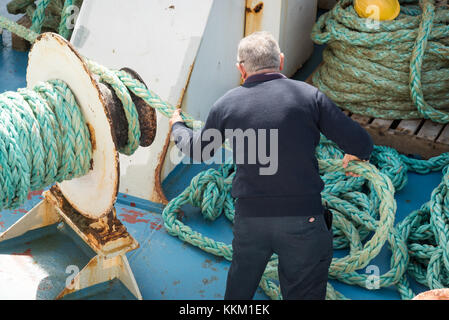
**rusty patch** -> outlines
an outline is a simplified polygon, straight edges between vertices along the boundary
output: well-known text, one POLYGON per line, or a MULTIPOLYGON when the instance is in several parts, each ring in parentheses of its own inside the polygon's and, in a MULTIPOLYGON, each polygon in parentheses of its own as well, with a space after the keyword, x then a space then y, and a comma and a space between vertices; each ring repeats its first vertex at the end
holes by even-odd
MULTIPOLYGON (((155 109, 149 105, 142 99, 135 95, 133 92, 129 91, 133 102, 135 104, 138 115, 141 134, 140 141, 140 146, 147 147, 151 145, 155 139, 157 127, 157 117, 155 109)), ((148 87, 138 73, 133 70, 129 68, 122 68, 121 70, 126 72, 133 78, 144 84, 147 89, 148 87)))
MULTIPOLYGON (((76 291, 74 288, 72 289, 64 288, 64 290, 55 297, 55 300, 58 300, 69 294, 70 294, 76 291)), ((71 286, 73 287, 74 285, 74 280, 71 281, 71 286)))
POLYGON ((219 279, 215 276, 213 276, 209 279, 205 278, 202 280, 203 284, 207 285, 208 284, 209 284, 214 281, 218 280, 219 279))
POLYGON ((102 95, 105 101, 105 105, 110 115, 110 120, 113 136, 113 140, 116 147, 118 149, 125 146, 128 140, 128 125, 125 113, 122 107, 121 102, 115 93, 113 88, 107 83, 103 83, 99 82, 98 85, 102 95))
POLYGON ((264 5, 263 2, 258 3, 253 9, 254 14, 255 13, 259 13, 263 8, 264 5))
POLYGON ((161 174, 163 165, 165 161, 166 156, 170 142, 171 128, 170 128, 162 151, 159 160, 158 164, 155 170, 155 174, 154 178, 155 178, 153 194, 151 198, 152 201, 164 204, 165 206, 169 202, 164 193, 161 183, 161 174))
POLYGON ((92 147, 92 151, 96 150, 96 143, 95 130, 91 124, 86 122, 86 124, 88 128, 90 134, 90 138, 92 147))
POLYGON ((115 217, 115 209, 111 210, 105 217, 98 219, 91 219, 84 216, 73 208, 68 202, 59 189, 60 188, 56 185, 49 189, 53 197, 57 202, 56 204, 70 220, 74 224, 78 227, 81 232, 86 236, 90 244, 101 250, 104 245, 111 241, 123 238, 131 238, 125 226, 115 217))
MULTIPOLYGON (((41 33, 36 39, 31 48, 29 55, 31 55, 34 46, 40 41, 46 37, 53 38, 58 42, 63 45, 67 46, 70 51, 78 58, 80 62, 82 67, 88 76, 90 80, 93 87, 95 88, 107 120, 110 126, 111 134, 112 139, 114 140, 114 134, 112 130, 112 124, 111 117, 106 106, 106 104, 98 84, 93 75, 90 71, 83 57, 77 51, 72 44, 59 35, 55 33, 49 32, 41 33)), ((114 182, 114 190, 112 194, 111 203, 114 203, 118 193, 119 187, 120 174, 119 169, 119 156, 117 152, 115 152, 115 167, 117 171, 117 178, 114 182)), ((103 212, 100 216, 105 216, 108 212, 103 212)), ((93 161, 91 161, 91 170, 93 167, 93 161)), ((76 207, 76 205, 72 202, 72 206, 76 207)), ((28 74, 29 62, 27 68, 27 72, 28 74)))
POLYGON ((252 0, 247 0, 247 7, 245 21, 245 36, 247 36, 255 32, 260 31, 261 31, 262 27, 263 12, 264 4, 263 2, 259 2, 258 4, 251 8, 252 4, 252 0))
POLYGON ((186 84, 182 89, 180 97, 178 101, 178 102, 177 106, 180 107, 182 103, 185 93, 190 82, 191 77, 195 63, 195 61, 190 65, 189 69, 188 78, 187 76, 186 84))
POLYGON ((20 256, 24 256, 33 257, 32 252, 31 254, 31 250, 30 248, 28 249, 23 252, 18 252, 20 253, 15 252, 11 253, 11 255, 20 256))
MULTIPOLYGON (((170 144, 171 128, 170 126, 164 145, 163 149, 160 155, 157 167, 155 169, 155 180, 153 193, 150 199, 155 202, 161 203, 165 205, 169 203, 163 191, 161 183, 161 174, 163 165, 165 161, 169 146, 170 144)), ((180 98, 178 101, 179 108, 181 105, 192 74, 195 62, 189 67, 189 73, 187 79, 186 84, 182 89, 180 98)))

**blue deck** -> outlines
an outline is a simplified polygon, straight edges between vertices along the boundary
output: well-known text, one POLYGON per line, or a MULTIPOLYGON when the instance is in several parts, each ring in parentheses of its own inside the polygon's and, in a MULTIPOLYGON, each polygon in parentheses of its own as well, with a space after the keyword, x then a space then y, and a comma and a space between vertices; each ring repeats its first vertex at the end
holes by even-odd
MULTIPOLYGON (((161 215, 162 206, 124 194, 119 194, 116 206, 118 216, 130 233, 140 243, 140 248, 127 254, 131 267, 144 299, 223 299, 227 273, 230 263, 182 242, 168 234, 163 227, 161 215)), ((26 255, 32 258, 48 272, 48 281, 37 287, 36 297, 42 299, 54 297, 64 284, 67 276, 66 267, 70 265, 76 265, 81 269, 94 254, 75 238, 67 228, 50 227, 45 230, 39 230, 19 239, 0 245, 0 256, 4 254, 26 255)), ((397 206, 397 223, 413 210, 417 209, 430 198, 431 192, 441 181, 441 172, 424 175, 409 173, 409 183, 405 188, 396 194, 397 206)), ((25 85, 27 54, 14 51, 10 48, 9 35, 4 34, 3 38, 8 45, 0 45, 0 93, 9 90, 14 90, 25 85)), ((213 222, 205 221, 197 208, 185 207, 184 222, 194 229, 210 237, 228 243, 232 242, 232 232, 231 225, 223 216, 213 222)), ((207 165, 179 165, 163 182, 164 191, 169 199, 177 195, 187 186, 194 175, 205 169, 207 165)), ((332 281, 334 287, 348 297, 354 299, 399 299, 399 295, 394 288, 387 288, 375 291, 370 291, 332 281)), ((129 294, 120 283, 115 283, 99 285, 70 298, 101 299, 123 299, 130 298, 129 294)), ((20 209, 0 211, 0 232, 4 231, 42 199, 41 190, 30 194, 28 201, 20 209)), ((315 68, 321 60, 322 47, 316 46, 315 54, 293 78, 303 81, 315 68)), ((386 245, 380 255, 370 263, 379 266, 381 274, 389 269, 390 254, 386 245)), ((266 295, 259 288, 254 299, 267 299, 266 295)), ((0 299, 8 296, 9 291, 0 285, 0 299)), ((5 1, 0 0, 0 15, 5 13, 5 1)), ((414 291, 421 292, 426 288, 413 284, 414 291)), ((343 256, 345 251, 336 251, 335 256, 343 256)))

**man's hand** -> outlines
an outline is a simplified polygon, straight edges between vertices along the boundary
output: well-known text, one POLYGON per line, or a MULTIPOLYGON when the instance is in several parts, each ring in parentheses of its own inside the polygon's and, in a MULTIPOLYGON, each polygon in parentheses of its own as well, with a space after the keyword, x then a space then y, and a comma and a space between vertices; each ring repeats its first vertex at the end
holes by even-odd
POLYGON ((180 108, 174 111, 172 116, 169 121, 171 127, 174 123, 179 122, 184 122, 180 114, 181 114, 181 110, 180 108))
MULTIPOLYGON (((343 168, 347 168, 348 165, 350 161, 363 161, 356 156, 349 154, 345 154, 343 160, 343 168)), ((352 172, 346 172, 345 175, 348 176, 356 177, 360 177, 361 176, 352 172)))

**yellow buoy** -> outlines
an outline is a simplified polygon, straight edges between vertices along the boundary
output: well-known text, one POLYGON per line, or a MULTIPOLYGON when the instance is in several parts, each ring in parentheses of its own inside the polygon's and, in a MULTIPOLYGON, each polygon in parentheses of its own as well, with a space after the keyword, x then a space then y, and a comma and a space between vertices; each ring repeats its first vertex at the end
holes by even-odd
POLYGON ((354 8, 360 17, 365 18, 370 18, 376 20, 392 20, 396 18, 399 14, 400 10, 400 5, 398 0, 354 0, 354 8))

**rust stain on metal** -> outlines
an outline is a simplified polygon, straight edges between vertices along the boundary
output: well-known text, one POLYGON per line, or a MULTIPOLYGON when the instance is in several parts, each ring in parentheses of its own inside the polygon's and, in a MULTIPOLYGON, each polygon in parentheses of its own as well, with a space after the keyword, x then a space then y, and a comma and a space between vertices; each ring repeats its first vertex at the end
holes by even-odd
POLYGON ((105 217, 98 219, 91 219, 82 215, 71 206, 60 191, 57 184, 50 189, 52 196, 52 200, 57 202, 56 204, 70 220, 87 238, 90 245, 99 249, 100 250, 108 243, 118 239, 125 239, 124 243, 129 245, 133 240, 127 231, 126 227, 116 218, 115 209, 111 210, 105 217))
POLYGON ((91 124, 86 122, 86 124, 88 128, 90 135, 91 142, 92 146, 92 151, 96 150, 96 143, 95 130, 91 124))
MULTIPOLYGON (((148 104, 141 98, 136 95, 130 91, 131 98, 136 107, 138 114, 140 129, 141 133, 140 144, 142 147, 146 147, 150 146, 153 142, 156 135, 157 125, 157 117, 155 109, 148 104)), ((137 80, 143 84, 148 90, 148 87, 140 75, 135 71, 129 68, 125 67, 120 70, 124 71, 129 74, 132 78, 137 80)))
POLYGON ((263 2, 258 3, 255 7, 254 7, 252 11, 255 13, 259 13, 263 8, 263 4, 264 6, 263 2))
POLYGON ((170 128, 167 136, 165 142, 163 149, 159 158, 158 164, 155 169, 155 175, 153 194, 151 198, 151 200, 155 202, 164 204, 164 205, 168 204, 168 200, 165 195, 162 188, 161 181, 162 183, 161 175, 162 169, 166 156, 170 142, 171 128, 170 128))
POLYGON ((58 300, 69 294, 70 294, 76 291, 74 288, 74 280, 71 281, 71 287, 74 289, 68 289, 67 287, 62 291, 58 295, 55 299, 56 300, 58 300))
POLYGON ((182 102, 184 98, 185 93, 190 82, 191 77, 195 63, 195 61, 190 65, 188 74, 187 79, 185 85, 182 89, 180 97, 178 100, 178 102, 177 107, 180 108, 182 104, 182 102))
MULTIPOLYGON (((168 150, 170 143, 171 128, 170 128, 165 141, 162 151, 159 156, 158 164, 155 169, 155 173, 154 177, 155 177, 153 193, 150 198, 153 202, 161 203, 165 205, 169 202, 168 201, 163 191, 161 184, 162 180, 161 176, 163 165, 165 161, 168 150)), ((186 83, 181 92, 180 98, 179 98, 177 106, 180 107, 184 98, 185 93, 191 78, 191 77, 195 63, 194 61, 190 66, 188 75, 186 83)))
POLYGON ((214 281, 218 280, 219 279, 215 276, 213 276, 209 279, 205 278, 202 280, 203 284, 207 285, 208 284, 209 284, 214 281))
MULTIPOLYGON (((78 58, 81 65, 84 70, 89 78, 96 91, 104 112, 109 123, 111 132, 111 136, 114 141, 114 133, 112 130, 112 122, 111 117, 106 106, 106 103, 98 84, 93 75, 90 71, 85 60, 77 51, 70 42, 67 41, 62 37, 56 33, 48 32, 47 33, 43 33, 38 36, 32 46, 30 51, 30 55, 33 50, 34 45, 46 37, 53 38, 63 46, 67 46, 72 53, 78 58)), ((118 193, 119 187, 119 179, 120 175, 119 168, 119 157, 118 152, 115 152, 115 167, 117 171, 117 178, 114 182, 114 190, 111 201, 111 208, 115 201, 118 193)), ((100 216, 104 216, 108 214, 108 211, 104 211, 100 216)), ((75 203, 70 204, 77 209, 75 203)), ((93 168, 93 159, 91 162, 91 168, 93 168)), ((27 68, 30 66, 28 64, 27 68)))
POLYGON ((254 1, 250 0, 247 0, 246 5, 245 29, 245 36, 247 36, 257 31, 261 31, 262 22, 263 16, 264 3, 263 2, 259 2, 255 5, 253 6, 254 1))

